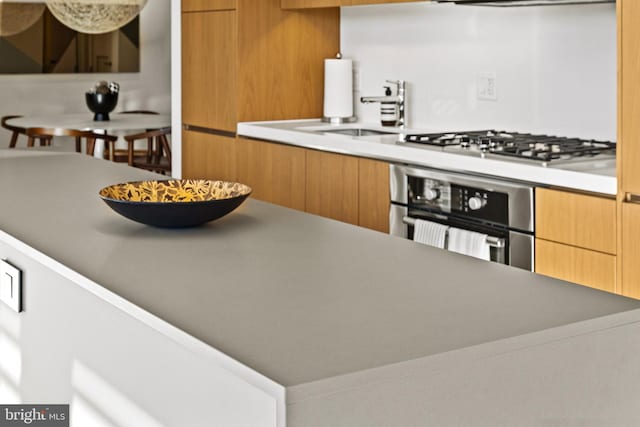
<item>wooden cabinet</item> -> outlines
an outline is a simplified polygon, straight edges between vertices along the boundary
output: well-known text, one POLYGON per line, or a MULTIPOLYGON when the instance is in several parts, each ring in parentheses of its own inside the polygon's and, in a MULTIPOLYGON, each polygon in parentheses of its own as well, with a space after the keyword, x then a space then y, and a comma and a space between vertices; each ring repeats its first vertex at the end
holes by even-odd
POLYGON ((237 5, 237 0, 182 0, 182 12, 214 11, 217 10, 229 10, 236 9, 237 5))
MULTIPOLYGON (((251 186, 253 190, 252 197, 257 199, 357 225, 385 233, 389 233, 389 163, 375 160, 325 152, 282 144, 245 138, 238 138, 234 148, 220 141, 209 150, 235 149, 236 169, 237 180, 251 186)), ((220 169, 221 165, 210 165, 209 169, 220 169)))
POLYGON ((186 130, 182 132, 183 150, 183 177, 189 179, 210 179, 232 181, 236 181, 236 138, 186 130))
POLYGON ((640 66, 640 28, 637 24, 640 20, 640 2, 633 0, 617 0, 618 32, 618 141, 617 146, 619 226, 619 252, 618 273, 620 290, 623 295, 640 299, 640 204, 640 136, 640 66))
POLYGON ((237 180, 250 186, 253 190, 252 197, 261 200, 299 210, 305 210, 305 188, 306 150, 302 148, 242 138, 237 139, 237 180))
POLYGON ((183 102, 182 114, 184 123, 191 126, 235 132, 237 121, 236 101, 237 65, 237 26, 235 10, 182 13, 182 71, 185 77, 182 82, 183 102))
POLYGON ((312 150, 307 150, 306 187, 306 211, 311 213, 357 225, 359 220, 358 207, 358 158, 349 156, 312 150))
POLYGON ((636 0, 618 0, 618 18, 619 66, 618 95, 619 101, 618 124, 619 130, 617 151, 619 169, 618 176, 622 192, 640 195, 640 120, 637 120, 640 116, 640 25, 640 3, 636 0))
POLYGON ((389 164, 385 162, 370 159, 360 158, 358 161, 358 182, 359 198, 358 207, 359 211, 358 224, 361 226, 389 234, 389 218, 390 196, 389 171, 389 164))
POLYGON ((535 268, 536 272, 580 284, 612 292, 617 291, 616 282, 616 254, 617 250, 616 227, 616 203, 614 199, 570 192, 546 189, 536 189, 536 259, 535 268))
POLYGON ((281 7, 284 9, 296 9, 315 8, 332 7, 379 4, 394 3, 401 3, 421 1, 431 1, 429 0, 281 0, 281 7))
POLYGON ((640 299, 640 204, 630 203, 622 203, 621 223, 623 232, 621 236, 621 293, 626 296, 640 299))
POLYGON ((536 239, 536 262, 535 269, 537 273, 615 293, 616 287, 616 257, 612 255, 539 239, 536 239))

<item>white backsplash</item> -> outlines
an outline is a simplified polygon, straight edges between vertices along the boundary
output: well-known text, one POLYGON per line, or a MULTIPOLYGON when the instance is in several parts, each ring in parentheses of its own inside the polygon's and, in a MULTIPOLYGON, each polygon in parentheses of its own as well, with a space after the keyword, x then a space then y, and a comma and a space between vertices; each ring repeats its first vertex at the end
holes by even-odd
MULTIPOLYGON (((405 79, 408 83, 408 126, 444 130, 457 130, 490 128, 611 140, 616 141, 616 21, 615 4, 505 8, 449 5, 418 2, 412 3, 342 8, 341 44, 344 57, 353 58, 360 73, 360 91, 356 96, 382 95, 386 79, 405 79), (497 100, 479 100, 477 94, 478 75, 496 73, 497 100)), ((379 121, 379 104, 363 105, 356 101, 356 111, 360 119, 370 122, 379 121)))

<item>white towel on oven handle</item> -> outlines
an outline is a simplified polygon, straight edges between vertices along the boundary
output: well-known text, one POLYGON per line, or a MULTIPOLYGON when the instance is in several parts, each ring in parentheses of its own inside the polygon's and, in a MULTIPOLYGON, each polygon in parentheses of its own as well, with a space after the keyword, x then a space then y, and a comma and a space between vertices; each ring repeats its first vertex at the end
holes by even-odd
POLYGON ((476 232, 450 227, 448 234, 448 250, 470 256, 485 260, 490 261, 490 246, 487 241, 488 235, 476 232))
POLYGON ((447 231, 450 227, 438 223, 424 220, 416 219, 415 221, 413 239, 416 242, 444 249, 446 239, 447 231))

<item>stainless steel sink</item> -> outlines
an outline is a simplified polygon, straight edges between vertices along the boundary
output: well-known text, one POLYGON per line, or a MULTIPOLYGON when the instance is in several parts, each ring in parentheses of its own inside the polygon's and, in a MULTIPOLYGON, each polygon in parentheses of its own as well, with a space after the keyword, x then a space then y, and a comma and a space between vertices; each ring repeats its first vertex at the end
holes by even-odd
POLYGON ((347 135, 354 136, 371 136, 380 135, 395 134, 395 132, 383 131, 375 130, 371 129, 357 128, 349 128, 345 129, 337 129, 323 130, 317 131, 323 133, 331 133, 347 135))

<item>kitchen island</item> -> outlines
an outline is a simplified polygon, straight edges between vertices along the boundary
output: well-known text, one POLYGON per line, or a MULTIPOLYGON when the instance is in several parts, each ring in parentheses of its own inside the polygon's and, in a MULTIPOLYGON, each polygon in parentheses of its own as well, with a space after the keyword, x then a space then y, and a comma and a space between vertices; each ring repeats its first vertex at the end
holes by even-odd
POLYGON ((24 271, 24 313, 17 314, 0 304, 0 396, 26 402, 72 403, 72 425, 89 425, 86 420, 105 419, 116 425, 333 426, 564 425, 579 421, 619 426, 639 422, 640 366, 634 358, 640 349, 640 302, 418 244, 409 241, 250 199, 228 216, 199 228, 173 230, 152 228, 126 220, 109 209, 96 195, 102 186, 159 176, 78 154, 20 156, 0 151, 0 256, 24 271))

